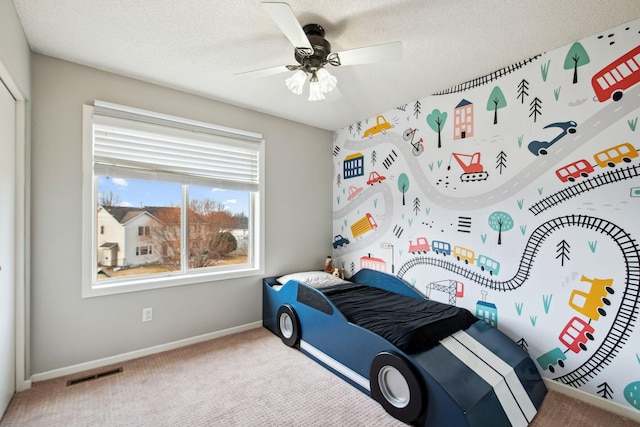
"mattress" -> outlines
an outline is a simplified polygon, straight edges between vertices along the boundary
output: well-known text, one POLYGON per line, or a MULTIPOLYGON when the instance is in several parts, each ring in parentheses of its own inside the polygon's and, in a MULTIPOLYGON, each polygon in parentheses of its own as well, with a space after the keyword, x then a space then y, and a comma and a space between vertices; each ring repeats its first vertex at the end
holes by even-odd
POLYGON ((359 284, 351 283, 320 289, 342 313, 348 321, 373 332, 381 336, 406 353, 410 354, 424 350, 457 331, 466 329, 478 320, 471 312, 466 309, 426 299, 419 299, 397 294, 381 289, 359 284))

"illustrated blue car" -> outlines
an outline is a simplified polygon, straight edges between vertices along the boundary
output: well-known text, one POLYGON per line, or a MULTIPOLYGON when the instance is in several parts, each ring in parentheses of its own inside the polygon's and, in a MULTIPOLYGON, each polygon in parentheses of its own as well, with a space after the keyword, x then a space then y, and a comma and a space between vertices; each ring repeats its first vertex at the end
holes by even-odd
MULTIPOLYGON (((353 287, 359 295, 365 291, 376 293, 375 303, 401 299, 396 310, 379 313, 390 324, 398 324, 397 318, 407 306, 424 303, 439 304, 441 309, 463 309, 429 300, 400 278, 370 269, 361 269, 346 283, 323 288, 291 279, 281 284, 276 277, 263 278, 263 326, 280 337, 284 344, 297 349, 380 403, 391 416, 406 423, 424 426, 496 426, 529 425, 546 395, 546 388, 533 361, 526 352, 504 334, 468 313, 471 325, 423 345, 408 345, 402 338, 392 337, 397 332, 392 328, 383 336, 353 314, 354 308, 345 306, 345 297, 353 287)), ((416 343, 431 334, 444 333, 439 320, 412 338, 416 343)), ((361 304, 355 303, 356 311, 362 309, 361 304)), ((374 312, 375 324, 381 323, 374 312)))
POLYGON ((568 121, 564 122, 560 122, 552 123, 547 125, 542 129, 546 129, 552 127, 558 127, 563 131, 551 141, 532 141, 528 144, 528 148, 531 153, 537 156, 542 155, 546 155, 548 152, 548 148, 557 142, 568 133, 572 134, 576 132, 577 123, 574 121, 568 121))
POLYGON ((335 237, 334 235, 333 248, 336 249, 338 249, 337 248, 350 243, 349 240, 341 235, 336 235, 335 237))

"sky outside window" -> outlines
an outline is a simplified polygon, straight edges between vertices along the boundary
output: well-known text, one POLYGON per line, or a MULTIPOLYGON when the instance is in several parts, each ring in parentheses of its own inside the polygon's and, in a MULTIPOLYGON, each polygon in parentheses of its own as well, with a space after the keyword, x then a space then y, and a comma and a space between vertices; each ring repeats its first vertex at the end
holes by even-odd
MULTIPOLYGON (((147 206, 173 206, 180 205, 181 195, 181 186, 176 184, 170 184, 162 182, 112 177, 98 176, 98 187, 99 201, 103 194, 111 193, 118 198, 120 206, 138 207, 147 206)), ((224 205, 227 210, 233 214, 243 213, 249 215, 249 192, 245 191, 226 190, 197 186, 190 186, 189 198, 201 200, 208 199, 213 200, 224 205)))

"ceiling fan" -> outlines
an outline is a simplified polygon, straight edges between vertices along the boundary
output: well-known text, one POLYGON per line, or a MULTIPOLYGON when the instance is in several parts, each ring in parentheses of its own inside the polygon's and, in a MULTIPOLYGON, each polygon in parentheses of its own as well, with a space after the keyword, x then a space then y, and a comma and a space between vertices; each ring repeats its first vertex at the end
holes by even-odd
POLYGON ((275 67, 237 74, 254 77, 264 77, 289 71, 294 71, 293 75, 286 80, 287 87, 295 94, 301 94, 307 77, 310 77, 310 94, 308 99, 312 101, 325 99, 325 95, 336 87, 338 80, 326 70, 325 65, 342 66, 397 61, 401 59, 402 53, 402 42, 396 42, 353 49, 340 52, 332 52, 330 43, 324 38, 325 30, 321 25, 312 23, 301 27, 288 3, 263 1, 261 5, 284 34, 294 46, 294 58, 298 64, 275 67))

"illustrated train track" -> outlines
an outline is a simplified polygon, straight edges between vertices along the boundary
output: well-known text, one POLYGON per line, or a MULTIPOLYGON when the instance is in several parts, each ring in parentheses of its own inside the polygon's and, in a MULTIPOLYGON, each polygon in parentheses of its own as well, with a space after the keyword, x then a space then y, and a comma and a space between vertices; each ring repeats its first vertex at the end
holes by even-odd
POLYGON ((485 75, 452 87, 442 91, 432 94, 435 95, 443 95, 453 93, 457 93, 469 90, 470 89, 490 83, 504 76, 522 68, 526 65, 541 57, 543 55, 539 54, 528 59, 518 62, 485 75))
POLYGON ((625 264, 625 286, 621 302, 610 329, 600 345, 586 362, 571 372, 553 379, 568 385, 577 386, 586 383, 613 360, 621 347, 629 338, 638 315, 640 295, 640 249, 634 239, 626 231, 610 221, 595 217, 583 215, 569 215, 550 220, 537 227, 530 236, 522 255, 517 272, 513 277, 505 281, 498 281, 472 270, 456 261, 449 261, 437 255, 415 257, 403 264, 396 275, 401 278, 411 269, 420 265, 428 265, 443 268, 462 276, 482 286, 499 291, 510 291, 521 287, 529 277, 536 255, 544 241, 555 231, 569 227, 580 227, 600 232, 610 237, 621 251, 625 264))
POLYGON ((608 171, 567 187, 559 191, 548 196, 532 205, 529 209, 535 216, 550 208, 580 194, 604 185, 633 178, 640 175, 640 164, 627 167, 608 171))

